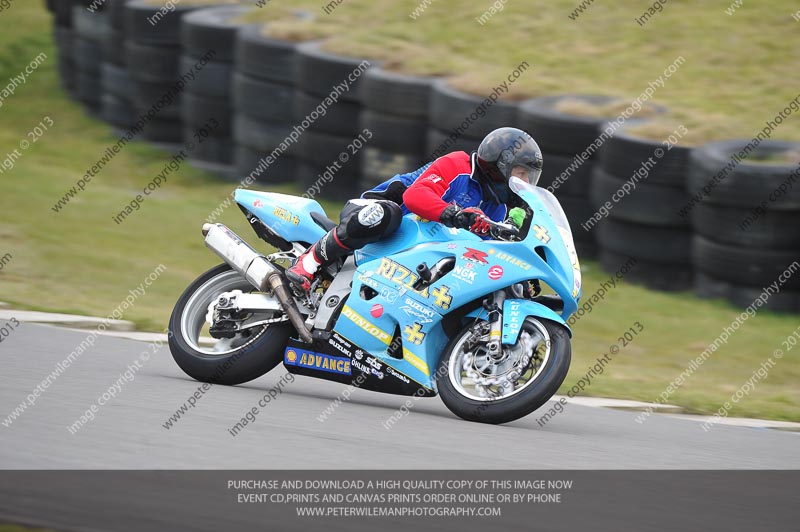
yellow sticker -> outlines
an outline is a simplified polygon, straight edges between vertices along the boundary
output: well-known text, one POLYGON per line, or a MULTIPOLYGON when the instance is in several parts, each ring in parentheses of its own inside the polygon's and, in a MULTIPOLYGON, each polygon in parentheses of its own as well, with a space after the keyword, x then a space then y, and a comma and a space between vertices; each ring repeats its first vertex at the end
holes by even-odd
POLYGON ((434 298, 434 304, 439 307, 445 310, 449 309, 452 302, 452 296, 448 294, 450 290, 448 286, 444 285, 436 288, 431 292, 434 298))
POLYGON ((424 361, 404 347, 403 350, 403 357, 413 366, 419 370, 427 376, 430 376, 429 370, 427 365, 424 361))
POLYGON ((356 312, 349 306, 345 306, 342 312, 343 315, 348 318, 354 323, 368 333, 387 345, 391 343, 392 336, 390 334, 371 323, 356 312))
POLYGON ((406 335, 406 339, 411 343, 420 346, 426 335, 426 334, 422 332, 422 325, 416 322, 412 325, 406 325, 404 329, 404 334, 406 335))
POLYGON ((535 237, 541 241, 546 244, 551 240, 551 238, 546 228, 538 225, 532 225, 532 229, 534 232, 535 237))

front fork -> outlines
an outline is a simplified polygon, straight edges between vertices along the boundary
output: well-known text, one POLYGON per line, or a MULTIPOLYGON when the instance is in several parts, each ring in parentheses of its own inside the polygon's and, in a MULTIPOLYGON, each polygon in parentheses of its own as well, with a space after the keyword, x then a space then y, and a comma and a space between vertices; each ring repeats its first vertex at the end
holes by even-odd
POLYGON ((484 306, 489 313, 488 320, 490 324, 489 342, 487 344, 487 348, 490 354, 497 357, 501 351, 502 327, 502 309, 506 298, 506 294, 505 290, 498 290, 491 297, 484 301, 484 306))
POLYGON ((525 297, 535 290, 534 296, 541 291, 537 281, 534 286, 526 286, 522 284, 516 284, 504 289, 495 292, 482 303, 488 314, 488 323, 490 324, 489 339, 487 346, 489 353, 495 356, 501 355, 503 318, 502 310, 508 295, 514 298, 519 299, 525 297))

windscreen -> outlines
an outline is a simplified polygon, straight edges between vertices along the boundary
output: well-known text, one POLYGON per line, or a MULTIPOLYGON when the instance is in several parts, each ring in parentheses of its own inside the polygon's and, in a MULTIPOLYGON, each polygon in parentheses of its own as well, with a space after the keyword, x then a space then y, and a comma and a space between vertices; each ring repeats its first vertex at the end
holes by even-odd
POLYGON ((568 220, 560 204, 554 195, 545 189, 531 184, 523 180, 512 177, 509 181, 509 185, 512 191, 518 194, 522 191, 526 191, 535 194, 542 204, 551 215, 566 247, 573 270, 573 277, 574 281, 573 292, 575 298, 580 292, 582 278, 579 261, 577 253, 568 220))

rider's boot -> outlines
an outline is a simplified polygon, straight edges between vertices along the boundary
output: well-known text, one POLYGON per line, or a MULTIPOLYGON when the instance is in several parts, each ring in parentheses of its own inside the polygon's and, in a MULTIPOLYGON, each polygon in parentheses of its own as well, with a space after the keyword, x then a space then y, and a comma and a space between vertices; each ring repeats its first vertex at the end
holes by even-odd
POLYGON ((308 293, 319 268, 331 263, 353 251, 348 247, 344 245, 336 234, 337 228, 334 228, 326 234, 297 259, 293 265, 286 272, 286 277, 293 284, 301 288, 304 292, 308 293))
POLYGON ((309 292, 316 273, 322 264, 315 251, 316 244, 308 249, 304 254, 302 254, 290 268, 286 270, 286 277, 291 283, 299 287, 305 292, 309 292))

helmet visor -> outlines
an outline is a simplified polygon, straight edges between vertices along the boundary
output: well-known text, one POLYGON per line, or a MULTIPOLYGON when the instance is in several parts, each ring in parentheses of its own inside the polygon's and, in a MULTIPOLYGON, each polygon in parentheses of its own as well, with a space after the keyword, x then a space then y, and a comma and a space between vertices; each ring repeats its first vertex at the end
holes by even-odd
POLYGON ((518 164, 513 166, 510 173, 509 178, 516 177, 522 180, 526 181, 532 185, 536 185, 541 175, 542 170, 532 164, 528 165, 524 164, 518 164))

